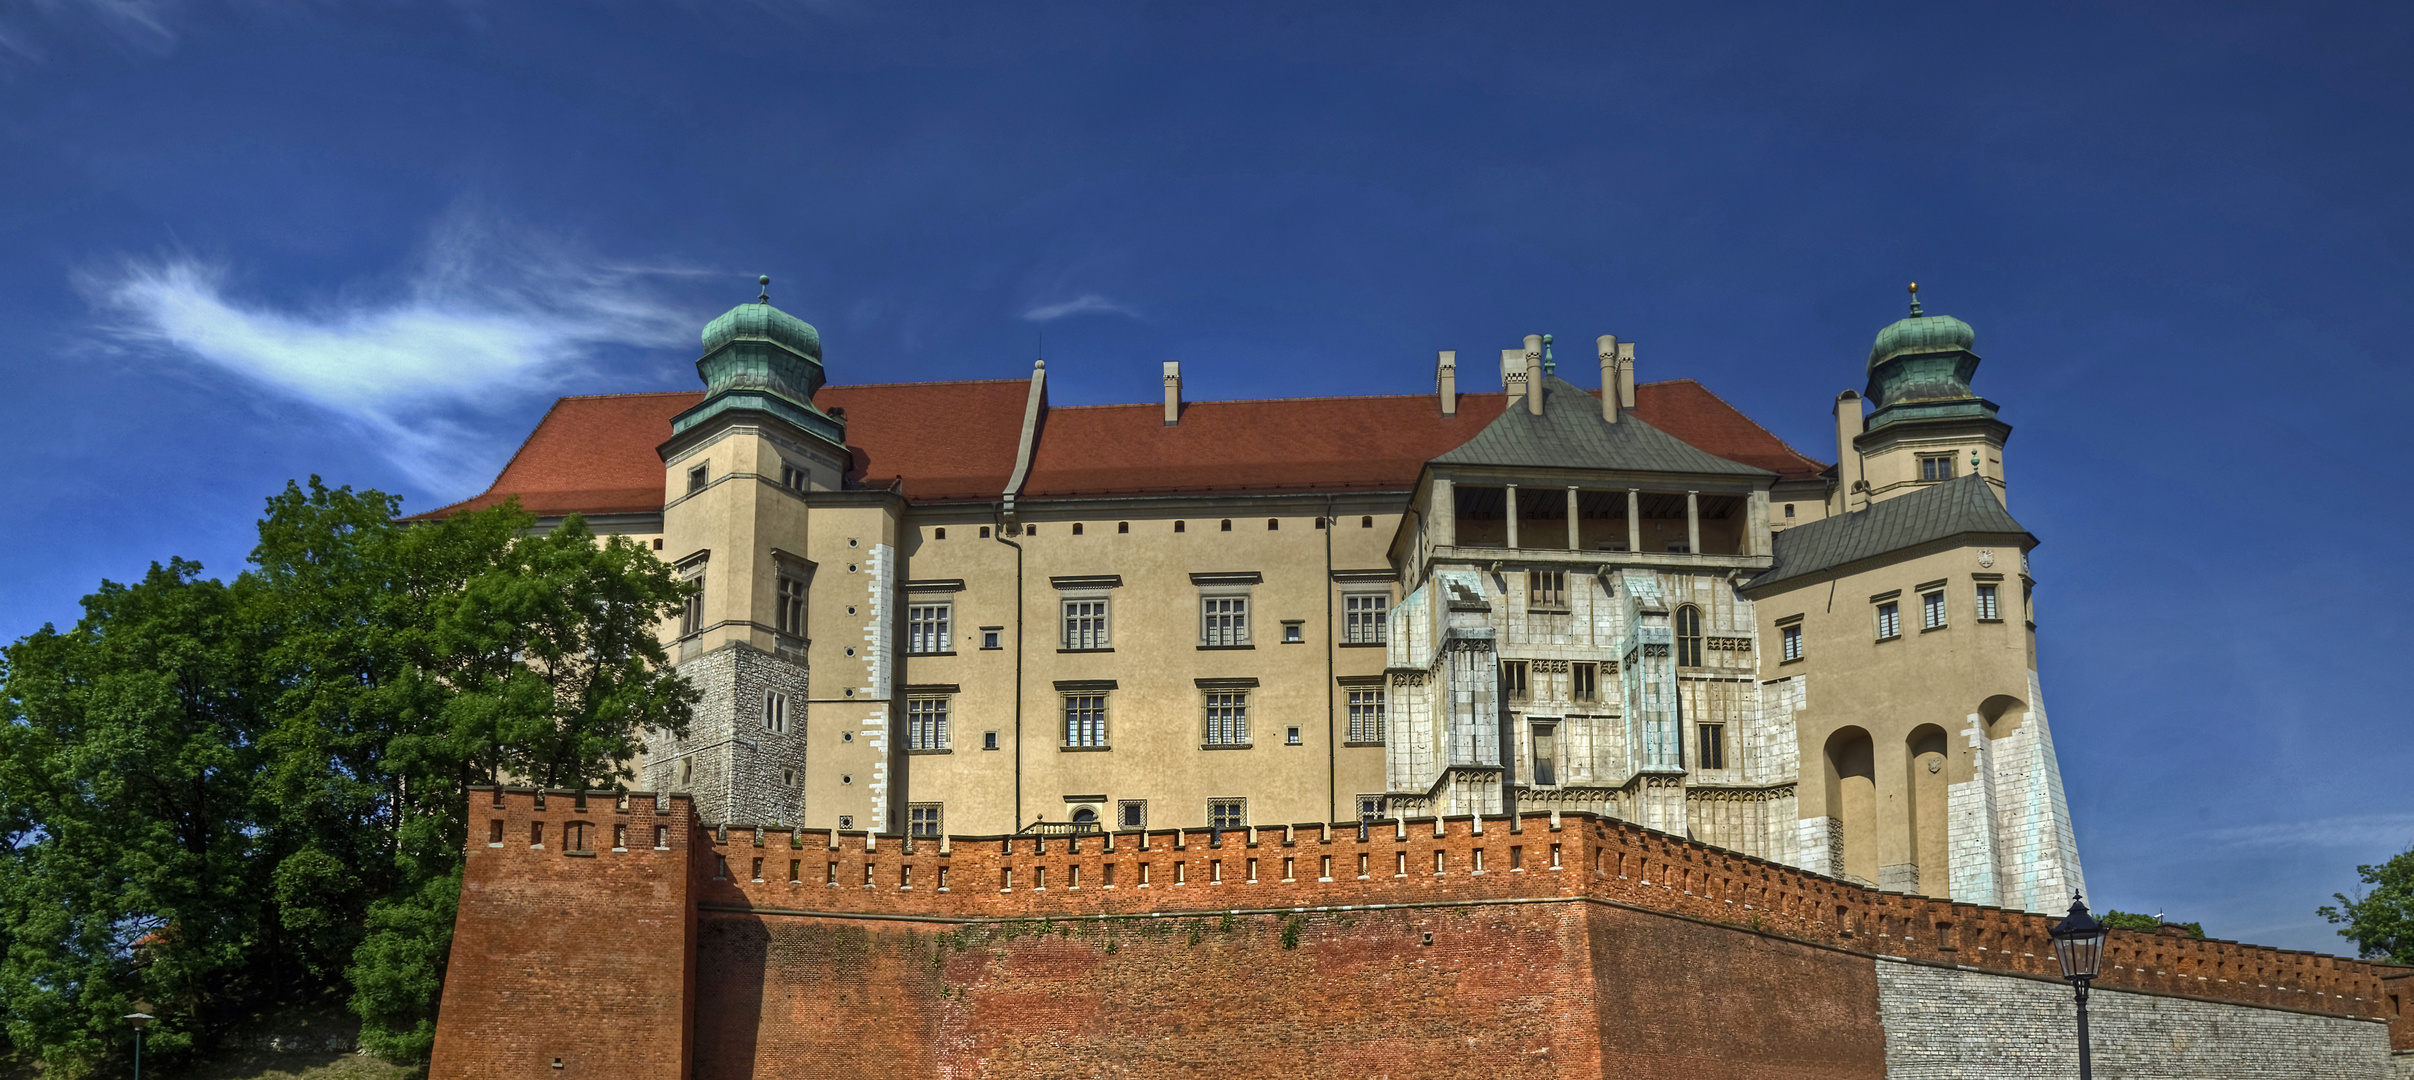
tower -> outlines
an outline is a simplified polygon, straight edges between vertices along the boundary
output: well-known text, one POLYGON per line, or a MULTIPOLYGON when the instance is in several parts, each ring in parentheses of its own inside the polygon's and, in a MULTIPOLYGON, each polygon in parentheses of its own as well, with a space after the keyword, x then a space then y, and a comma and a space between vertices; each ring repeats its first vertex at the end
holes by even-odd
POLYGON ((695 589, 672 632, 674 663, 701 693, 692 727, 684 739, 649 732, 645 782, 656 791, 687 793, 706 821, 801 821, 806 792, 806 718, 810 685, 810 591, 818 569, 809 552, 810 496, 840 489, 849 457, 843 421, 817 407, 813 397, 825 381, 816 329, 769 304, 766 277, 764 295, 723 314, 704 327, 697 371, 707 390, 703 401, 673 418, 671 437, 657 448, 665 470, 663 555, 695 589))
POLYGON ((1914 282, 1908 316, 1885 327, 1875 338, 1868 360, 1865 397, 1874 408, 1863 420, 1858 402, 1838 399, 1839 451, 1851 457, 1839 474, 1848 482, 1841 485, 1839 513, 1908 493, 1924 486, 1972 474, 1980 475, 2001 502, 2005 489, 2002 455, 2011 427, 1997 419, 1997 404, 1975 394, 1970 383, 1980 362, 1971 325, 1950 316, 1924 314, 1914 282))

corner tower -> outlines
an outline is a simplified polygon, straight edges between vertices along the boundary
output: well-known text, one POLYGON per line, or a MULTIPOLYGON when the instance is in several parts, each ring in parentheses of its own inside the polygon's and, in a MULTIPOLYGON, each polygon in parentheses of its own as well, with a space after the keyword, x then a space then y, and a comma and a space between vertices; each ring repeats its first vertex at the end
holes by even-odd
POLYGON ((1974 393, 1971 383, 1981 358, 1974 352, 1975 334, 1970 325, 1952 316, 1924 314, 1914 282, 1908 316, 1885 327, 1876 337, 1868 357, 1866 399, 1874 408, 1863 420, 1859 402, 1838 399, 1839 450, 1850 458, 1838 472, 1844 479, 1836 512, 1845 512, 1966 475, 1980 475, 2001 502, 2005 494, 2003 450, 2011 429, 1997 418, 1997 404, 1974 393))
MULTIPOLYGON (((803 823, 808 805, 807 713, 815 685, 813 640, 844 642, 846 654, 885 651, 839 624, 816 630, 814 619, 828 615, 870 624, 886 611, 876 584, 859 600, 814 604, 816 581, 834 575, 848 584, 886 580, 887 564, 876 555, 893 526, 893 514, 873 514, 884 521, 823 520, 816 498, 843 501, 849 454, 844 420, 814 403, 825 380, 819 335, 812 326, 769 304, 767 277, 763 295, 707 323, 696 369, 707 390, 703 401, 672 418, 670 438, 657 448, 665 469, 663 555, 697 591, 670 632, 676 665, 701 692, 693 726, 685 739, 651 733, 644 781, 656 790, 687 794, 705 821, 803 823), (834 556, 820 533, 843 532, 834 556)), ((828 670, 829 696, 869 704, 885 697, 885 667, 858 678, 837 664, 828 670)), ((868 785, 879 771, 874 761, 861 770, 868 785)), ((849 731, 842 741, 852 751, 858 737, 849 731)), ((830 507, 841 518, 853 517, 848 508, 830 507)))

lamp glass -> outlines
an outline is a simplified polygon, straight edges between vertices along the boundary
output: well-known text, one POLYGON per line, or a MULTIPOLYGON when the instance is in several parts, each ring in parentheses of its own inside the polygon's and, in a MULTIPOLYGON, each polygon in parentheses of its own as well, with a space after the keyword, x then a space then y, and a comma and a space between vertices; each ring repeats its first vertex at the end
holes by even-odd
POLYGON ((2049 929, 2065 979, 2073 981, 2092 980, 2100 974, 2102 951, 2109 930, 2090 916, 2083 902, 2075 900, 2066 918, 2049 929))
POLYGON ((123 1018, 136 1030, 144 1029, 153 1018, 150 1014, 140 1012, 128 1014, 123 1018))

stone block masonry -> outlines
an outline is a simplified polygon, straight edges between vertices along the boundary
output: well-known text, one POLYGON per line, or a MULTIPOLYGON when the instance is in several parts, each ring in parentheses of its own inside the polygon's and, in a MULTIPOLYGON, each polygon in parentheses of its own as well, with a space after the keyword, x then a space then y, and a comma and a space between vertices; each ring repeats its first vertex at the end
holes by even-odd
MULTIPOLYGON (((432 1076, 547 1075, 564 1039, 614 1066, 595 1075, 730 1077, 834 1072, 880 1076, 1468 1076, 1866 1077, 1948 1075, 1972 1054, 1954 1031, 2058 1030, 2030 1001, 2066 1000, 2039 915, 1879 892, 1588 814, 1100 834, 907 840, 861 833, 686 825, 677 850, 570 855, 520 844, 473 849, 432 1076)), ((2258 1061, 2318 1029, 2335 1076, 2385 1078, 2391 1022, 2384 982, 2399 969, 2230 943, 2123 934, 2113 938, 2097 1000, 2137 998, 2123 1029, 2182 1033, 2200 1061, 2258 1061)), ((501 816, 513 830, 566 819, 570 796, 507 791, 501 816)), ((489 814, 484 791, 472 798, 473 822, 489 814)))

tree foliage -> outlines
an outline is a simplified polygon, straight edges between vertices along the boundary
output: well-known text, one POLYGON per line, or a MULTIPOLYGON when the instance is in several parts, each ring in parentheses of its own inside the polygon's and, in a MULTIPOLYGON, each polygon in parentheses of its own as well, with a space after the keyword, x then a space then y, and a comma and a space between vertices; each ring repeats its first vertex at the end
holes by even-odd
POLYGON ((2175 926, 2186 930, 2191 938, 2201 939, 2205 937, 2201 924, 2196 922, 2177 923, 2164 920, 2161 916, 2109 910, 2099 918, 2102 924, 2111 928, 2157 934, 2166 926, 2175 926))
POLYGON ((2357 866, 2362 886, 2355 895, 2333 894, 2339 904, 2319 907, 2316 912, 2333 923, 2346 924, 2338 933, 2356 944, 2362 958, 2402 965, 2414 965, 2414 847, 2382 864, 2357 866))
POLYGON ((654 627, 676 609, 685 589, 653 555, 624 538, 598 539, 575 516, 547 533, 511 503, 429 524, 399 525, 392 496, 325 487, 316 479, 270 498, 249 570, 228 584, 202 578, 198 564, 173 559, 130 586, 104 582, 72 630, 42 629, 0 652, 0 898, 0 1005, 10 1041, 67 1077, 90 1072, 127 1047, 122 1016, 140 1002, 158 1016, 145 1051, 173 1060, 258 1007, 327 992, 348 993, 371 1049, 402 1060, 423 1056, 431 1039, 466 837, 466 785, 506 781, 561 787, 610 786, 624 780, 643 728, 684 730, 695 695, 669 668, 654 627))

